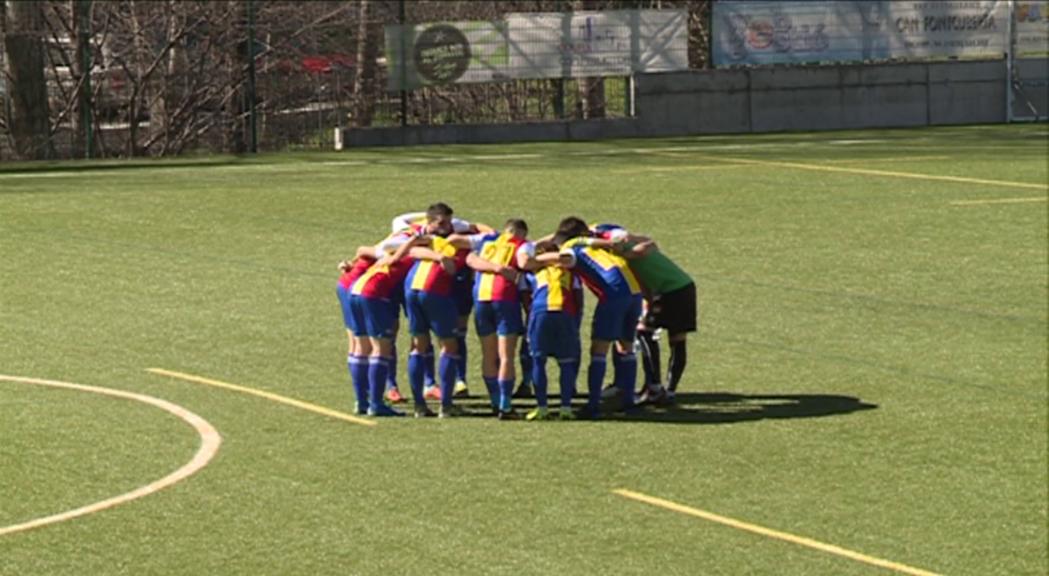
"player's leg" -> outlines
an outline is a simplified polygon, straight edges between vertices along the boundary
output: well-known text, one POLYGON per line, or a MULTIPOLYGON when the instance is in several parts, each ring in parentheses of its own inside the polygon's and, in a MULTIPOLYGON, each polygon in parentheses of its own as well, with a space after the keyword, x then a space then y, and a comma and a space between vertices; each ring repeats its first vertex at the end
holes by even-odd
POLYGON ((526 414, 526 419, 531 421, 548 419, 548 383, 546 369, 547 355, 540 353, 533 357, 533 374, 532 379, 535 393, 536 403, 536 408, 526 414))
POLYGON ((672 401, 687 364, 687 333, 697 331, 697 320, 696 289, 695 284, 690 284, 685 287, 675 291, 665 296, 666 303, 663 312, 667 313, 663 322, 668 332, 668 343, 670 347, 667 370, 668 374, 667 391, 668 398, 672 401))
POLYGON ((441 352, 438 362, 438 377, 441 396, 441 408, 440 415, 445 416, 455 415, 458 411, 453 409, 454 388, 458 373, 458 344, 456 333, 458 318, 454 301, 451 297, 432 294, 424 294, 421 298, 426 315, 429 320, 431 329, 440 343, 441 352))
POLYGON ((359 296, 347 295, 348 306, 351 317, 349 323, 352 327, 352 343, 350 347, 352 351, 348 361, 349 368, 356 399, 355 411, 359 414, 366 414, 369 406, 368 358, 371 352, 371 346, 367 336, 366 323, 367 312, 364 298, 359 296))
POLYGON ((469 316, 474 306, 473 296, 474 274, 472 270, 464 268, 456 279, 453 290, 453 295, 458 314, 456 334, 459 358, 457 362, 457 373, 455 391, 456 397, 469 397, 469 393, 467 381, 467 337, 469 321, 469 316))
POLYGON ((512 412, 512 406, 513 388, 516 376, 515 365, 518 335, 523 329, 520 306, 518 302, 500 302, 496 304, 497 315, 498 355, 499 362, 498 383, 500 394, 500 411, 504 414, 512 412))
POLYGON ((641 315, 642 307, 642 300, 640 296, 634 296, 629 301, 623 313, 617 347, 620 353, 617 358, 618 362, 615 368, 615 381, 620 391, 622 409, 629 411, 635 407, 635 392, 637 376, 637 359, 633 348, 637 325, 641 315))
POLYGON ((479 337, 482 353, 482 375, 489 397, 493 413, 498 411, 499 400, 498 377, 499 360, 498 355, 497 327, 492 302, 478 302, 474 310, 475 329, 479 337))
POLYGON ((398 350, 396 342, 400 324, 399 317, 400 303, 393 304, 394 320, 393 334, 391 340, 391 351, 389 361, 389 368, 386 383, 386 387, 385 398, 391 403, 395 404, 404 402, 405 399, 400 392, 397 382, 398 360, 398 350))
POLYGON ((409 383, 413 398, 413 402, 417 412, 426 406, 426 401, 429 397, 424 389, 426 356, 432 354, 429 330, 429 326, 418 291, 410 291, 406 296, 406 305, 411 343, 411 349, 408 361, 408 369, 409 383))
POLYGON ((394 315, 394 305, 384 300, 362 298, 366 312, 365 327, 371 348, 368 360, 368 378, 369 416, 403 416, 404 414, 389 407, 382 401, 389 368, 389 361, 392 350, 392 342, 394 315))
POLYGON ((548 418, 548 382, 546 370, 547 353, 551 351, 551 345, 555 343, 551 337, 555 335, 552 329, 553 315, 545 312, 536 312, 530 315, 528 333, 533 360, 532 365, 532 381, 537 403, 537 407, 526 415, 526 420, 544 420, 548 418))

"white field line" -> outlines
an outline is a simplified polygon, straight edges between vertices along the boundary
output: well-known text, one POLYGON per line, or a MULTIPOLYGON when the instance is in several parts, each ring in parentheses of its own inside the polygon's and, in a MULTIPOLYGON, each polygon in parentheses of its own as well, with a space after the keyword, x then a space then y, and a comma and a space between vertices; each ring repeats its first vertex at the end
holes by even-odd
POLYGON ((949 205, 960 206, 984 205, 995 204, 1006 204, 1029 203, 1045 202, 1049 201, 1049 198, 1045 197, 1037 197, 1033 198, 1020 198, 998 199, 980 200, 958 201, 950 202, 949 205))
POLYGON ((207 465, 218 451, 221 443, 221 436, 213 426, 202 418, 182 407, 160 399, 145 395, 118 390, 56 381, 0 375, 0 381, 6 381, 68 389, 128 399, 158 407, 180 418, 196 430, 201 439, 201 445, 192 460, 165 477, 127 493, 69 511, 5 527, 0 527, 0 536, 16 533, 72 519, 105 510, 157 492, 187 478, 207 465))

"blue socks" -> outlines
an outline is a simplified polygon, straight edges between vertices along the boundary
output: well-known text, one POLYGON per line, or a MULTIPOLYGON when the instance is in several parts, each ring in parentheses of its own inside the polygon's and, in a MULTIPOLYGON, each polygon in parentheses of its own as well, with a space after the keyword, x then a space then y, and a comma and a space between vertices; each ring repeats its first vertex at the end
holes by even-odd
POLYGON ((373 411, 380 411, 380 406, 384 406, 382 398, 388 370, 388 359, 380 357, 370 357, 368 361, 368 370, 369 390, 370 406, 373 411))
POLYGON ((503 412, 510 412, 512 409, 512 397, 514 384, 514 380, 497 380, 500 396, 499 410, 503 412))
POLYGON ((442 405, 449 406, 452 404, 452 399, 457 372, 457 367, 458 355, 451 355, 441 352, 438 369, 439 373, 442 405))
POLYGON ((576 383, 579 365, 577 359, 572 358, 568 359, 561 359, 558 361, 560 366, 560 397, 562 409, 570 409, 572 399, 575 395, 576 383))
POLYGON ((437 383, 435 366, 435 360, 433 348, 430 348, 424 355, 424 382, 426 387, 434 386, 437 383))
POLYGON ((592 355, 588 371, 588 409, 592 412, 598 412, 600 408, 601 392, 607 366, 607 360, 605 356, 592 355))
POLYGON ((499 410, 500 395, 500 391, 497 378, 485 376, 484 378, 484 382, 489 395, 490 404, 493 410, 499 410))
POLYGON ((457 331, 457 338, 458 354, 456 363, 457 373, 457 379, 465 382, 467 374, 467 351, 466 332, 464 328, 463 330, 457 331))
POLYGON ((410 353, 408 360, 408 377, 414 403, 417 405, 425 403, 424 396, 424 377, 426 360, 424 355, 418 353, 414 351, 410 353))
POLYGON ((622 405, 624 409, 628 409, 634 406, 634 398, 637 375, 637 359, 635 353, 631 352, 630 353, 614 356, 614 382, 620 393, 622 401, 622 405))
POLYGON ((537 406, 541 408, 546 408, 548 403, 548 381, 545 368, 547 357, 543 355, 533 358, 532 367, 532 382, 534 389, 537 406))
POLYGON ((523 339, 519 350, 519 360, 521 368, 521 385, 524 386, 530 385, 533 381, 533 369, 534 361, 531 355, 530 346, 526 339, 523 339))
POLYGON ((348 356, 348 367, 355 396, 358 408, 358 412, 366 410, 369 404, 368 386, 368 358, 359 356, 348 356))
POLYGON ((392 347, 391 357, 387 360, 389 361, 388 372, 386 383, 386 388, 389 389, 397 388, 397 351, 395 342, 392 347))

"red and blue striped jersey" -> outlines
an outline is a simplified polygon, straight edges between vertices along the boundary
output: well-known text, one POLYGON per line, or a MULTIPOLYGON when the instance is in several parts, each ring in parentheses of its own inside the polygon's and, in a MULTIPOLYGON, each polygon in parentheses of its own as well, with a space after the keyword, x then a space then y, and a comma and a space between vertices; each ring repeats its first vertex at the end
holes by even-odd
MULTIPOLYGON (((439 262, 427 260, 416 260, 408 273, 406 281, 406 288, 437 295, 446 296, 451 295, 454 282, 454 274, 450 275, 444 271, 439 262)), ((444 238, 434 237, 432 248, 440 254, 454 258, 456 262, 456 270, 462 269, 465 265, 466 256, 469 250, 458 250, 444 238)))
POLYGON ((365 273, 376 261, 370 258, 358 258, 352 267, 340 275, 339 284, 342 288, 348 291, 352 290, 353 285, 359 277, 365 273))
POLYGON ((577 273, 590 290, 602 301, 611 298, 625 297, 640 294, 641 290, 640 285, 624 258, 604 249, 587 246, 587 238, 575 238, 563 243, 560 254, 573 256, 574 262, 573 271, 577 273))
MULTIPOLYGON (((471 236, 471 244, 474 250, 482 259, 495 264, 506 266, 519 270, 517 263, 517 255, 522 246, 527 244, 526 240, 518 238, 511 233, 500 233, 480 234, 471 236)), ((518 285, 499 274, 488 272, 480 272, 474 284, 474 298, 476 302, 501 301, 519 301, 518 285)))
POLYGON ((577 296, 573 289, 575 275, 570 270, 556 266, 547 266, 528 276, 528 281, 533 294, 530 313, 534 314, 538 312, 563 312, 573 315, 579 314, 577 296))
POLYGON ((394 299, 402 288, 405 278, 412 266, 414 260, 410 258, 405 258, 389 264, 374 264, 370 267, 354 282, 351 294, 367 297, 388 300, 394 299))

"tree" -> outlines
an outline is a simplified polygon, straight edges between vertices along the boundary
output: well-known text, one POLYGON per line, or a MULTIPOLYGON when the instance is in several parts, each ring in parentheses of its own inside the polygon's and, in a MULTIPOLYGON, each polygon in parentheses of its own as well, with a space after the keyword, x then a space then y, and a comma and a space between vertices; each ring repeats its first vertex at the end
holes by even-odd
POLYGON ((42 159, 54 157, 54 150, 50 137, 48 93, 44 70, 45 65, 43 36, 44 22, 42 3, 5 0, 4 5, 4 16, 1 21, 7 65, 8 89, 11 100, 11 114, 8 124, 14 143, 15 152, 18 157, 28 159, 42 159))

